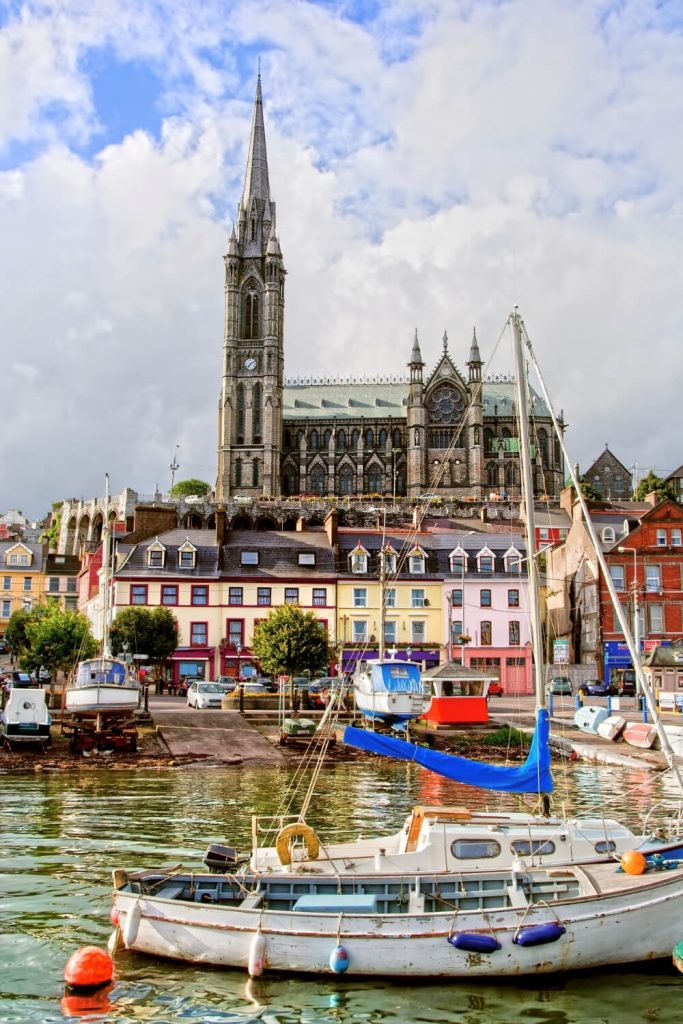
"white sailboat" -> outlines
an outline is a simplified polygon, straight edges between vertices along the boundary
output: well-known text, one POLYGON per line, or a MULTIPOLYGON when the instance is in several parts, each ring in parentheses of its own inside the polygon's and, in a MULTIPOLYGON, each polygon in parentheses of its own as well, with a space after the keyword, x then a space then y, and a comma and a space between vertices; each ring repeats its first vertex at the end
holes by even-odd
MULTIPOLYGON (((625 872, 609 856, 582 863, 570 852, 565 863, 544 858, 546 844, 574 840, 573 830, 548 814, 552 784, 548 746, 549 719, 545 708, 523 344, 523 325, 516 309, 510 319, 514 336, 523 478, 527 504, 526 526, 531 588, 532 634, 536 657, 537 728, 526 764, 514 768, 480 765, 365 730, 346 729, 345 740, 363 748, 415 761, 452 778, 493 789, 543 794, 543 817, 503 815, 495 822, 472 814, 450 815, 444 807, 409 821, 392 848, 389 838, 330 847, 320 856, 320 843, 302 819, 282 825, 274 848, 282 869, 269 860, 254 860, 241 875, 169 871, 115 872, 113 945, 192 963, 246 968, 253 977, 267 970, 405 978, 501 977, 563 972, 668 957, 679 939, 683 899, 683 847, 669 848, 654 858, 655 843, 624 856, 625 872), (451 844, 478 838, 480 848, 465 867, 439 861, 434 848, 449 837, 451 844), (305 843, 307 859, 318 864, 308 873, 292 854, 291 842, 297 838, 305 843), (527 847, 508 844, 508 832, 515 824, 527 847), (357 855, 363 860, 358 871, 350 862, 357 855)), ((608 834, 607 854, 620 850, 608 834)), ((680 786, 680 775, 671 754, 670 764, 680 786)), ((627 830, 618 838, 631 841, 627 830)), ((535 361, 527 338, 528 355, 535 361)))
POLYGON ((393 650, 391 658, 385 657, 386 563, 386 536, 383 532, 379 556, 379 633, 378 658, 368 661, 365 668, 356 672, 353 681, 353 691, 356 707, 373 725, 380 724, 399 731, 408 729, 410 723, 428 712, 432 699, 430 691, 422 679, 420 665, 410 660, 397 660, 393 650))
POLYGON ((65 709, 71 713, 94 712, 101 714, 133 711, 139 705, 140 689, 138 681, 122 660, 113 657, 110 642, 112 604, 111 597, 111 531, 109 521, 109 479, 107 474, 105 478, 105 503, 103 529, 102 580, 103 629, 102 652, 99 656, 79 662, 76 668, 73 679, 67 687, 65 693, 65 709))

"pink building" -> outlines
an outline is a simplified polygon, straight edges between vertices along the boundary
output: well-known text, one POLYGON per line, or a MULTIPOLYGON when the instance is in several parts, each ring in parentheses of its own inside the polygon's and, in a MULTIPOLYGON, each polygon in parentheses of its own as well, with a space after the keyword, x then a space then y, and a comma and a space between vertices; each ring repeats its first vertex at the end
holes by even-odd
POLYGON ((523 540, 518 534, 473 534, 460 539, 447 554, 447 565, 444 577, 444 634, 448 639, 450 659, 463 661, 466 666, 497 675, 505 693, 531 694, 533 690, 533 676, 530 629, 528 610, 528 581, 523 540))

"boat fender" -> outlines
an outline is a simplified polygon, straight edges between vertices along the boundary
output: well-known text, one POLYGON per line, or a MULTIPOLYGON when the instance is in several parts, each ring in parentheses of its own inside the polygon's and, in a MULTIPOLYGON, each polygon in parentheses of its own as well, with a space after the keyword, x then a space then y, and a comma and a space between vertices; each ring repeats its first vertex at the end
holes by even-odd
POLYGON ((258 977, 263 973, 265 962, 266 940, 262 932, 258 931, 253 936, 249 950, 248 963, 248 972, 251 978, 258 977))
POLYGON ((138 934, 142 913, 139 899, 136 899, 132 905, 126 916, 125 923, 122 930, 122 937, 125 948, 131 948, 135 942, 138 934))
POLYGON ((448 940, 455 948, 471 952, 488 954, 501 949, 501 945, 494 936, 485 934, 460 932, 462 933, 454 933, 448 936, 448 940))
POLYGON ((347 972, 349 965, 349 956, 347 951, 342 945, 337 944, 331 952, 329 960, 329 966, 334 973, 341 974, 347 972))
POLYGON ((320 850, 320 842, 314 830, 303 822, 296 822, 283 827, 277 835, 275 843, 280 863, 285 866, 291 864, 292 858, 291 841, 296 838, 302 839, 305 845, 308 859, 313 861, 318 858, 320 850))
POLYGON ((107 951, 112 957, 123 947, 123 943, 120 926, 117 925, 112 932, 107 943, 107 951))
POLYGON ((513 942, 522 946, 532 946, 544 944, 556 941, 566 932, 566 928, 557 922, 551 922, 542 925, 530 926, 524 927, 518 930, 513 939, 513 942))

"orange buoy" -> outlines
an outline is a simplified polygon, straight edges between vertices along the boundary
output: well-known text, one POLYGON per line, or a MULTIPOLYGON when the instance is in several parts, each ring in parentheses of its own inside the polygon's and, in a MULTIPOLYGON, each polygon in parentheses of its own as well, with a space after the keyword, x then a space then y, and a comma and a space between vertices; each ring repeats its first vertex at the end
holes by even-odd
POLYGON ((94 989, 109 983, 113 980, 114 964, 112 957, 106 951, 94 946, 86 946, 80 948, 73 953, 67 962, 64 973, 64 981, 70 989, 94 989))
POLYGON ((639 851, 633 850, 629 850, 622 854, 620 860, 620 865, 624 872, 633 875, 640 875, 646 870, 647 866, 646 858, 639 851))
POLYGON ((110 912, 110 921, 115 927, 119 925, 119 916, 117 908, 113 905, 110 912))

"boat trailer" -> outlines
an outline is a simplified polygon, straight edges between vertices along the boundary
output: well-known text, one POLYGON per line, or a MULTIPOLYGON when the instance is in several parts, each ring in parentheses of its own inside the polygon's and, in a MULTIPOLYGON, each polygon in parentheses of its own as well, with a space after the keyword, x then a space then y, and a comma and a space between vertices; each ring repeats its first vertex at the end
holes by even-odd
POLYGON ((62 733, 70 739, 70 749, 73 754, 88 754, 93 751, 104 752, 114 751, 136 753, 138 745, 138 733, 135 715, 130 712, 112 714, 99 712, 92 713, 82 712, 65 714, 62 721, 62 733))

